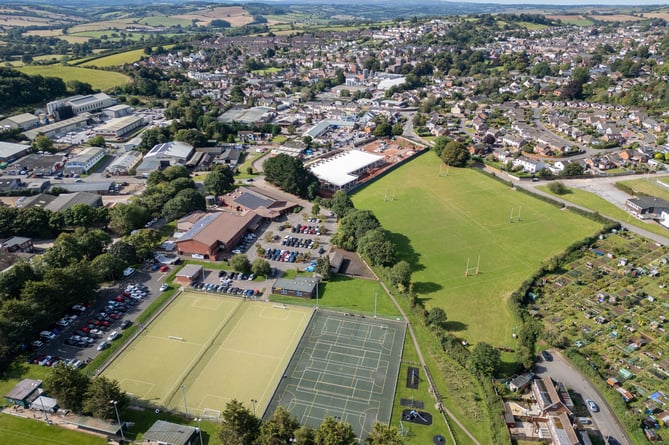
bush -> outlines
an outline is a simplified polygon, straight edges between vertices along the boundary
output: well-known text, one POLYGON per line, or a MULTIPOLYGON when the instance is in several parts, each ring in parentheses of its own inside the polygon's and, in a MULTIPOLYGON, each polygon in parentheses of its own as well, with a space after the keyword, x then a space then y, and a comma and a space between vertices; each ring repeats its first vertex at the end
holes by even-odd
POLYGON ((561 182, 557 181, 556 182, 552 182, 548 184, 548 187, 551 192, 557 195, 563 195, 567 194, 571 192, 572 191, 561 182))

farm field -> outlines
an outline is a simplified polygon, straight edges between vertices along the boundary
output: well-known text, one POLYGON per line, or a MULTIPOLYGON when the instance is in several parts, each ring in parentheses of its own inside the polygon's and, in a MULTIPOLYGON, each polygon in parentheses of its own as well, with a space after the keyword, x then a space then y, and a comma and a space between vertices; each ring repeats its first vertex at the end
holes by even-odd
POLYGON ((208 25, 213 20, 220 19, 229 22, 232 27, 237 27, 246 25, 254 21, 253 17, 244 9, 240 6, 226 6, 222 7, 208 8, 192 12, 193 13, 172 16, 172 18, 191 21, 196 21, 198 25, 208 25))
POLYGON ((77 80, 91 84, 93 88, 104 90, 127 83, 129 80, 127 76, 116 72, 95 70, 79 67, 56 65, 50 65, 46 66, 24 66, 16 69, 30 75, 38 75, 56 77, 62 78, 66 82, 73 80, 77 80))
POLYGON ((111 67, 134 63, 140 60, 145 54, 143 49, 138 49, 115 54, 84 62, 78 66, 87 67, 111 67))
POLYGON ((577 26, 589 26, 593 24, 592 21, 580 15, 546 15, 546 18, 554 20, 561 20, 561 22, 565 24, 569 24, 577 26))
POLYGON ((447 176, 439 176, 439 161, 433 153, 427 153, 356 193, 353 200, 357 208, 373 210, 384 228, 390 231, 399 248, 400 258, 412 263, 414 288, 428 309, 439 305, 447 314, 451 332, 471 343, 485 341, 495 345, 512 347, 513 319, 507 303, 508 296, 548 258, 562 251, 572 243, 596 232, 601 225, 569 212, 565 212, 532 197, 510 189, 506 186, 473 170, 451 168, 447 176), (517 216, 522 209, 522 220, 508 223, 512 208, 517 216), (395 199, 384 203, 384 197, 390 190, 395 199), (473 275, 480 254, 480 275, 473 275), (469 259, 471 276, 464 276, 469 259))
POLYGON ((277 308, 270 304, 257 302, 244 302, 238 298, 196 293, 183 293, 102 373, 108 377, 118 380, 122 388, 135 397, 149 403, 166 406, 200 416, 209 417, 224 409, 225 403, 234 398, 244 402, 251 409, 249 400, 256 399, 258 412, 262 414, 312 314, 312 309, 299 307, 277 308), (147 361, 147 357, 161 358, 147 361))

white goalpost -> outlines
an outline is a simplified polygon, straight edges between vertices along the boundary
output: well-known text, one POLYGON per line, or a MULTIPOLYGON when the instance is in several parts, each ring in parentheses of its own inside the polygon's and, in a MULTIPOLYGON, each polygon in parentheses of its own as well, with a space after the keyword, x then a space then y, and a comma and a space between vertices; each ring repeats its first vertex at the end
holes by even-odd
POLYGON ((475 275, 479 275, 480 259, 480 255, 478 255, 476 266, 471 266, 470 268, 470 257, 468 257, 467 262, 467 264, 465 272, 465 277, 469 276, 472 271, 473 271, 475 275))
POLYGON ((509 223, 513 223, 515 218, 516 223, 517 222, 521 221, 521 213, 522 207, 519 207, 518 209, 517 216, 514 208, 511 208, 511 213, 509 219, 509 223))

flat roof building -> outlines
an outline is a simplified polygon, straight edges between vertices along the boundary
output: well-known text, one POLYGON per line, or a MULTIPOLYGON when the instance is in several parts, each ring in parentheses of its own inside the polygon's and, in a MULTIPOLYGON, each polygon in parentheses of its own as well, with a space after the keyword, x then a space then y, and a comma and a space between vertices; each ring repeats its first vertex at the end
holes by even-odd
POLYGON ((21 144, 2 141, 0 141, 0 162, 12 162, 24 155, 31 149, 30 145, 21 144))
POLYGON ((115 159, 105 170, 110 174, 115 175, 128 175, 133 170, 141 163, 142 159, 142 154, 138 151, 131 150, 124 153, 120 156, 115 159))
POLYGON ((162 445, 195 445, 197 442, 197 435, 199 431, 197 428, 185 425, 177 424, 165 421, 159 420, 152 425, 150 429, 143 434, 143 438, 144 442, 155 443, 162 445))
POLYGON ((66 133, 70 131, 85 127, 91 118, 90 113, 82 113, 81 115, 70 118, 25 131, 22 134, 32 141, 39 135, 43 135, 52 138, 66 133))
POLYGON ((94 131, 95 133, 106 137, 121 137, 144 125, 143 117, 139 116, 130 115, 111 119, 98 127, 94 131))
POLYGON ((280 278, 276 280, 272 286, 272 294, 281 295, 286 295, 305 298, 315 298, 318 291, 318 279, 308 277, 296 276, 294 279, 288 279, 280 278))
POLYGON ((384 157, 363 151, 357 150, 350 150, 338 154, 331 158, 323 160, 310 168, 311 172, 320 180, 323 187, 332 191, 341 190, 347 191, 355 188, 358 184, 359 176, 372 169, 380 166, 385 162, 384 157))
POLYGON ((104 93, 96 93, 98 94, 86 95, 77 95, 47 103, 47 113, 50 115, 55 115, 60 108, 71 107, 72 113, 76 115, 85 112, 94 112, 111 106, 115 104, 115 101, 111 97, 104 93))
POLYGON ((79 174, 86 173, 105 157, 105 149, 101 147, 87 147, 77 155, 66 162, 64 171, 68 174, 79 174))

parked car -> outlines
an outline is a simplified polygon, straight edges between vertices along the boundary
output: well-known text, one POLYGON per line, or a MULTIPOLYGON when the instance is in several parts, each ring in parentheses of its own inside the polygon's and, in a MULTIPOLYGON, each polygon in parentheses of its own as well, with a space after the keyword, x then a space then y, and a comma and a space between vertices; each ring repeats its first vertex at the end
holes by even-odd
POLYGON ((591 412, 599 412, 599 408, 597 404, 593 401, 588 399, 587 401, 586 399, 586 403, 588 407, 591 412))
POLYGON ((112 331, 107 338, 107 341, 111 342, 112 341, 119 337, 120 334, 116 331, 112 331))
POLYGON ((129 327, 132 323, 132 321, 127 319, 125 321, 124 319, 120 326, 122 328, 120 329, 125 329, 129 327))
POLYGON ((98 344, 97 349, 99 351, 101 351, 109 347, 109 345, 106 341, 102 341, 102 342, 98 344))
POLYGON ((546 361, 551 362, 553 359, 552 355, 547 351, 545 351, 545 350, 541 352, 542 358, 546 361))
POLYGON ((166 291, 168 289, 169 285, 167 283, 163 283, 165 284, 162 284, 160 288, 158 289, 162 292, 166 291))

